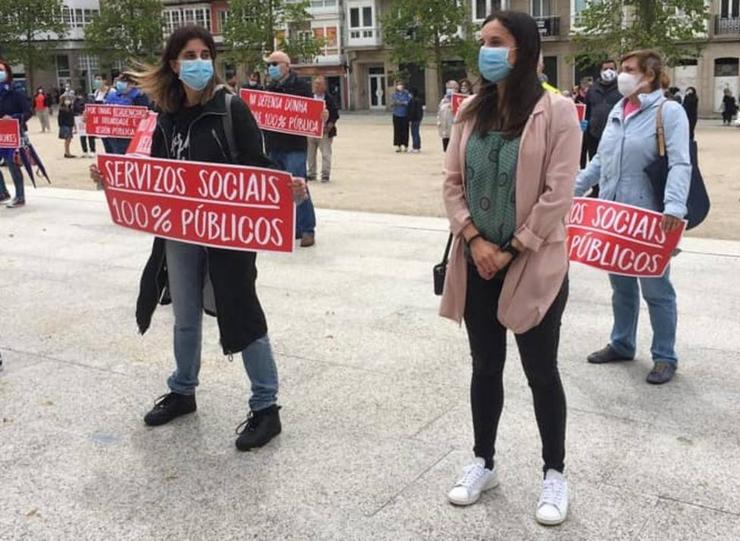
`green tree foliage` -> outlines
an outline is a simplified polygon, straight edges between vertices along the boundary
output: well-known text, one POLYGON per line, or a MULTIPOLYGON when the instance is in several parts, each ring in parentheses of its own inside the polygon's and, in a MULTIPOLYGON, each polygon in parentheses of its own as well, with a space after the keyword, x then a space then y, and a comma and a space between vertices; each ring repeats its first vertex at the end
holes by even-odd
POLYGON ((227 55, 233 62, 247 65, 251 70, 260 65, 264 56, 277 48, 287 53, 295 63, 312 61, 320 52, 323 42, 309 33, 311 16, 308 11, 310 0, 304 0, 293 2, 286 0, 232 0, 229 4, 228 16, 223 29, 224 44, 229 51, 227 55), (284 29, 289 29, 286 37, 284 29), (299 32, 302 28, 306 32, 299 32))
POLYGON ((162 1, 158 0, 102 0, 100 14, 85 29, 85 37, 88 49, 100 58, 102 65, 109 67, 116 61, 136 60, 150 62, 154 60, 163 43, 162 1))
POLYGON ((580 14, 576 23, 574 41, 577 45, 579 61, 583 64, 597 63, 609 56, 620 56, 634 49, 652 48, 660 50, 671 65, 683 59, 697 57, 706 38, 709 4, 703 0, 593 0, 580 14))
POLYGON ((385 45, 392 47, 392 59, 399 64, 413 63, 423 66, 436 68, 439 88, 443 86, 442 64, 445 60, 462 56, 466 60, 466 64, 470 64, 472 37, 465 39, 461 36, 472 34, 465 2, 454 0, 394 0, 381 19, 385 45))
POLYGON ((64 37, 68 29, 67 25, 63 22, 62 13, 63 2, 59 0, 0 0, 0 55, 10 62, 23 64, 28 82, 28 87, 32 92, 34 85, 34 71, 49 65, 53 56, 49 53, 55 46, 55 41, 64 37))

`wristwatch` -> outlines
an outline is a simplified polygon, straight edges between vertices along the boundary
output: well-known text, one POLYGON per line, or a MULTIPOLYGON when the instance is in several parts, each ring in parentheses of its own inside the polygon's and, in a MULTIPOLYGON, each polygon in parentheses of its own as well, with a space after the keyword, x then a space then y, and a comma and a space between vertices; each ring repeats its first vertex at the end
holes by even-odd
POLYGON ((512 244, 512 240, 511 239, 505 243, 501 248, 501 252, 502 251, 506 252, 512 255, 512 259, 516 259, 520 254, 520 251, 512 244))

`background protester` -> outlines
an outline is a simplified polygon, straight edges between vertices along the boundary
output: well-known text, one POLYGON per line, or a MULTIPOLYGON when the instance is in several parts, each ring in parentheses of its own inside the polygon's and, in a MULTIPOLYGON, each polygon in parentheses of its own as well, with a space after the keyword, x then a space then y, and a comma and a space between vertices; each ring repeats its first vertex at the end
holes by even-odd
POLYGON ((437 120, 438 133, 442 141, 443 150, 446 151, 448 147, 451 130, 454 119, 454 114, 452 110, 452 95, 459 91, 459 85, 455 80, 451 80, 446 83, 445 95, 440 102, 438 109, 437 120))
POLYGON ((264 88, 261 82, 261 74, 257 71, 253 71, 250 75, 246 83, 241 87, 256 90, 263 90, 264 88))
POLYGON ((392 94, 391 105, 393 115, 394 137, 394 145, 398 153, 408 151, 409 139, 409 130, 408 107, 411 100, 411 95, 405 88, 405 84, 401 81, 396 81, 395 92, 392 94))
MULTIPOLYGON (((602 61, 600 75, 588 91, 586 98, 586 129, 584 136, 588 150, 588 160, 593 159, 597 152, 610 112, 622 97, 617 84, 617 63, 613 60, 602 61)), ((594 186, 591 195, 597 198, 599 186, 594 186)))
POLYGON ((85 116, 85 105, 94 101, 93 93, 85 97, 81 89, 77 91, 73 107, 73 111, 75 116, 75 127, 79 137, 84 157, 94 157, 96 153, 96 142, 95 137, 86 135, 85 116))
MULTIPOLYGON (((237 449, 244 451, 263 446, 282 431, 277 403, 278 377, 264 315, 255 290, 256 253, 213 248, 155 237, 151 256, 142 277, 136 315, 141 333, 146 332, 164 287, 168 287, 175 317, 174 334, 174 354, 177 367, 168 380, 170 392, 157 400, 154 407, 143 419, 148 426, 160 426, 197 409, 195 395, 201 363, 202 319, 204 308, 204 290, 211 286, 224 355, 241 354, 253 390, 249 403, 251 411, 236 441, 237 449)), ((266 167, 272 165, 264 155, 260 130, 246 105, 235 96, 231 101, 230 111, 226 107, 227 90, 212 70, 217 48, 210 33, 198 26, 186 26, 176 30, 169 38, 158 65, 126 77, 140 82, 142 88, 156 103, 160 112, 152 144, 152 157, 181 160, 266 167), (233 115, 233 134, 225 133, 223 115, 233 115), (232 155, 228 139, 234 142, 237 155, 232 155)), ((96 166, 91 166, 91 177, 99 184, 103 180, 96 166)), ((301 196, 305 188, 301 182, 293 184, 295 194, 301 196)))
POLYGON ((466 95, 471 95, 473 92, 473 86, 471 82, 467 79, 464 79, 460 80, 459 85, 460 93, 466 95))
POLYGON ((568 296, 565 219, 572 202, 573 181, 578 170, 580 129, 572 100, 545 91, 538 79, 537 67, 540 50, 540 35, 535 20, 523 12, 500 12, 487 18, 480 33, 483 43, 479 56, 479 69, 484 81, 475 98, 466 102, 453 129, 446 157, 447 174, 443 189, 446 208, 455 240, 447 272, 440 314, 456 321, 465 320, 473 362, 470 398, 475 442, 475 460, 465 470, 447 497, 455 505, 471 505, 479 499, 481 492, 497 486, 498 469, 494 462, 496 434, 504 400, 503 372, 507 349, 507 329, 514 331, 524 370, 533 395, 535 413, 541 437, 545 476, 535 518, 542 524, 557 525, 566 519, 568 506, 567 483, 564 476, 566 404, 557 364, 561 320, 568 296))
MULTIPOLYGON (((575 195, 582 195, 598 182, 601 187, 599 197, 663 213, 662 229, 667 232, 679 229, 687 210, 686 205, 691 177, 688 121, 682 105, 663 96, 669 83, 661 56, 655 51, 643 50, 627 54, 621 61, 621 72, 618 77, 619 91, 626 99, 609 114, 599 151, 586 170, 579 173, 575 195), (659 156, 655 139, 657 111, 662 108, 669 169, 664 201, 658 200, 645 169, 659 156)), ((605 348, 590 355, 588 361, 595 364, 634 360, 636 352, 636 336, 640 302, 640 288, 648 306, 653 334, 651 350, 654 366, 647 378, 648 383, 661 384, 670 381, 675 373, 678 361, 675 349, 677 318, 676 294, 668 270, 662 278, 637 278, 610 274, 614 322, 610 342, 605 348)))
MULTIPOLYGON (((576 104, 586 105, 588 92, 593 84, 593 80, 590 78, 582 78, 580 84, 575 87, 572 96, 573 99, 576 104)), ((581 170, 588 164, 588 138, 585 132, 587 128, 587 121, 582 122, 582 128, 585 128, 582 140, 580 163, 581 170)), ((567 97, 565 93, 563 95, 567 97)))
MULTIPOLYGON (((10 64, 4 60, 0 60, 0 118, 11 118, 19 121, 22 140, 27 137, 27 121, 31 114, 29 103, 25 94, 13 88, 13 74, 10 64)), ((6 206, 10 209, 25 206, 24 182, 23 175, 15 160, 15 149, 0 149, 0 156, 7 166, 15 188, 15 196, 6 206)), ((10 195, 7 189, 1 170, 0 171, 0 203, 10 199, 10 195)))
MULTIPOLYGON (((295 177, 305 179, 307 175, 307 151, 308 145, 306 136, 293 135, 272 131, 264 131, 265 144, 269 157, 281 170, 289 172, 295 177)), ((291 69, 290 58, 285 52, 275 51, 266 60, 270 82, 266 90, 272 92, 307 97, 312 97, 313 93, 311 87, 299 78, 297 74, 291 69)), ((305 248, 315 245, 315 236, 316 218, 313 204, 310 195, 298 206, 296 218, 296 238, 300 239, 300 245, 305 248)))
MULTIPOLYGON (((105 104, 108 94, 116 91, 112 88, 111 88, 106 77, 101 74, 96 74, 93 81, 92 103, 99 104, 105 104)), ((113 139, 106 138, 101 138, 104 148, 107 153, 113 153, 109 142, 113 139)), ((83 123, 85 120, 85 116, 83 113, 83 123)))
POLYGON ((51 130, 50 126, 51 104, 51 97, 44 91, 43 87, 38 87, 36 95, 33 100, 33 108, 34 112, 39 119, 43 133, 51 130))
MULTIPOLYGON (((134 106, 142 106, 149 107, 150 103, 147 97, 140 89, 136 87, 136 82, 129 74, 123 73, 115 80, 113 92, 109 92, 106 96, 105 103, 111 105, 134 106)), ((108 141, 105 143, 108 152, 115 154, 125 154, 131 140, 122 138, 104 138, 108 141)))
POLYGON ((408 106, 408 117, 412 141, 412 153, 419 153, 421 150, 421 140, 420 129, 424 114, 424 109, 423 104, 419 98, 418 89, 412 88, 410 92, 411 95, 411 99, 408 106))
POLYGON ((698 106, 699 100, 695 87, 688 87, 684 95, 683 106, 687 116, 689 124, 689 135, 692 142, 695 138, 695 130, 698 119, 698 106))
POLYGON ((326 80, 322 77, 316 77, 313 82, 313 97, 319 99, 323 99, 325 103, 325 123, 323 136, 321 139, 315 138, 308 138, 308 173, 307 180, 311 181, 316 179, 317 169, 317 152, 321 151, 322 161, 321 181, 325 183, 330 181, 331 177, 332 145, 334 137, 337 135, 336 123, 339 118, 339 111, 336 103, 334 99, 327 91, 326 80))
POLYGON ((734 117, 738 111, 738 107, 736 99, 729 88, 725 88, 722 103, 722 111, 723 125, 730 126, 734 117))
POLYGON ((71 153, 70 146, 73 138, 75 125, 74 99, 71 94, 65 94, 61 99, 58 113, 59 139, 64 140, 64 158, 77 158, 71 153))

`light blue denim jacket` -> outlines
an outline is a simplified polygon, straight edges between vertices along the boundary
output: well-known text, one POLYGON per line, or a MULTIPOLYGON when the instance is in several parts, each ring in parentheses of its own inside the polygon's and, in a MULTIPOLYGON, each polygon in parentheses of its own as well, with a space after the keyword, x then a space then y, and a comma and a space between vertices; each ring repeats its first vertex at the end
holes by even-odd
MULTIPOLYGON (((624 100, 620 101, 611 111, 599 145, 597 154, 587 167, 577 176, 575 192, 576 196, 581 196, 598 183, 600 187, 599 198, 619 202, 657 211, 660 206, 649 179, 644 169, 657 158, 656 119, 658 107, 665 100, 662 89, 648 94, 641 94, 639 98, 641 102, 640 110, 624 120, 624 100)), ((663 119, 669 170, 664 199, 664 214, 682 218, 687 214, 687 203, 692 171, 689 148, 689 134, 688 119, 682 106, 675 101, 667 101, 663 107, 663 119)))

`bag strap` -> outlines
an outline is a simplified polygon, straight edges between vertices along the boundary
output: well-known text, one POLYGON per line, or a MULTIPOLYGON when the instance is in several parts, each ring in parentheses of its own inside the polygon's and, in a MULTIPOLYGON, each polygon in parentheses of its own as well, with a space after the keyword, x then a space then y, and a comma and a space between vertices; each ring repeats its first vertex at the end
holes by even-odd
POLYGON ((663 106, 667 100, 664 100, 659 106, 657 111, 656 118, 656 134, 658 150, 659 155, 661 158, 666 156, 666 150, 665 131, 663 119, 663 106))
POLYGON ((225 95, 225 105, 227 114, 222 117, 223 127, 226 137, 231 157, 231 161, 235 164, 237 163, 237 158, 238 154, 234 136, 232 113, 232 101, 235 96, 228 91, 225 95))
POLYGON ((454 234, 450 233, 448 239, 444 253, 443 257, 442 264, 445 265, 448 263, 451 247, 453 240, 453 235, 454 234))

